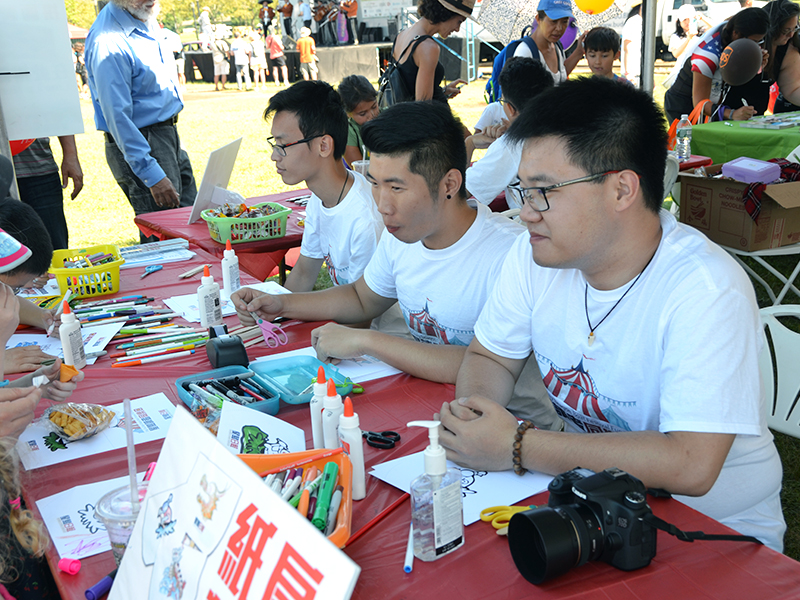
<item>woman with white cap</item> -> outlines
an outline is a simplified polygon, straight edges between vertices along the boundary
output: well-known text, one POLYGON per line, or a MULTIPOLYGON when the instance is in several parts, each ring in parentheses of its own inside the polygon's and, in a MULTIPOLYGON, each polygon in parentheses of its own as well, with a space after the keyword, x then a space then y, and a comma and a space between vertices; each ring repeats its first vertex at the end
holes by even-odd
POLYGON ((468 83, 460 79, 455 80, 444 87, 440 87, 444 76, 444 67, 439 63, 440 51, 439 44, 431 38, 438 33, 440 37, 445 38, 459 30, 462 23, 471 15, 476 0, 420 0, 418 7, 418 21, 398 34, 393 49, 393 56, 399 63, 399 69, 408 90, 413 91, 415 100, 432 100, 444 102, 460 93, 458 86, 468 83))
POLYGON ((678 10, 676 17, 676 31, 671 35, 668 47, 668 51, 677 59, 686 51, 692 41, 697 35, 701 35, 712 26, 702 15, 698 15, 692 4, 683 4, 678 10))

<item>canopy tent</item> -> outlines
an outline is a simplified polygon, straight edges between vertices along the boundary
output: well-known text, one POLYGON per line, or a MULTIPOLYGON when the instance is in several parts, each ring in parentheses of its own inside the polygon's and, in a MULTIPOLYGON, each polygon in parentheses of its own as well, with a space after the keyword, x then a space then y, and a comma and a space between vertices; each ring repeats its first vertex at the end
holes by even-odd
POLYGON ((85 40, 89 32, 89 30, 77 26, 70 23, 68 23, 69 34, 70 40, 85 40))

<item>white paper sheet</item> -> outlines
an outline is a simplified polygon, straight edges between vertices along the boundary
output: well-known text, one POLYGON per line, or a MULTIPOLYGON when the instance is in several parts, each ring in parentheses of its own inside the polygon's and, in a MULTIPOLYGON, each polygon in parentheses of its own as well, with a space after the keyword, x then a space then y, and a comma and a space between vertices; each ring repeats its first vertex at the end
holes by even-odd
POLYGON ((306 451, 305 433, 303 430, 280 419, 248 407, 239 405, 233 402, 225 402, 222 409, 217 438, 232 454, 273 454, 306 451))
MULTIPOLYGON (((37 501, 36 503, 60 558, 83 559, 112 549, 103 523, 94 516, 96 504, 104 494, 129 484, 128 475, 113 479, 75 487, 37 501)), ((144 472, 137 475, 138 482, 144 479, 144 472)))
MULTIPOLYGON (((16 446, 22 463, 26 470, 30 470, 126 447, 126 434, 124 426, 123 402, 106 407, 116 414, 108 427, 94 436, 73 442, 65 442, 38 419, 29 425, 20 436, 16 446)), ((134 414, 134 442, 138 444, 164 438, 169 428, 175 407, 163 393, 159 393, 132 400, 131 407, 134 414)))
MULTIPOLYGON (((123 323, 106 323, 108 324, 88 325, 82 326, 81 330, 84 346, 84 350, 86 354, 101 352, 123 326, 123 323)), ((45 334, 30 334, 25 333, 12 335, 6 345, 6 349, 36 345, 40 347, 42 351, 53 356, 63 359, 63 350, 60 339, 57 335, 49 337, 45 334)), ((94 364, 98 358, 88 358, 86 364, 94 364)))
MULTIPOLYGON (((343 376, 348 377, 354 382, 361 383, 401 373, 401 371, 371 356, 363 356, 358 359, 349 359, 340 361, 336 366, 338 370, 343 376)), ((307 356, 316 357, 316 351, 311 347, 307 347, 299 349, 257 358, 255 362, 266 361, 295 356, 307 356)))
POLYGON ((53 277, 54 278, 49 279, 46 285, 42 288, 25 288, 19 291, 17 295, 18 297, 29 298, 34 297, 63 296, 57 283, 57 279, 53 277))
MULTIPOLYGON (((190 322, 200 322, 200 312, 197 303, 197 293, 179 296, 175 296, 167 299, 163 302, 175 312, 182 315, 184 319, 190 322)), ((244 286, 271 294, 278 294, 291 293, 280 285, 271 281, 244 286)), ((222 316, 225 317, 235 315, 236 311, 233 305, 227 297, 223 294, 221 288, 221 296, 222 316)), ((222 282, 218 281, 220 288, 222 282)))
MULTIPOLYGON (((525 498, 546 490, 552 476, 529 471, 522 478, 511 471, 494 472, 478 471, 460 467, 447 460, 447 467, 461 469, 462 479, 463 520, 465 526, 480 520, 480 512, 487 507, 514 504, 525 498)), ((424 472, 424 453, 420 452, 376 465, 371 471, 371 475, 404 491, 409 493, 411 482, 424 472)))

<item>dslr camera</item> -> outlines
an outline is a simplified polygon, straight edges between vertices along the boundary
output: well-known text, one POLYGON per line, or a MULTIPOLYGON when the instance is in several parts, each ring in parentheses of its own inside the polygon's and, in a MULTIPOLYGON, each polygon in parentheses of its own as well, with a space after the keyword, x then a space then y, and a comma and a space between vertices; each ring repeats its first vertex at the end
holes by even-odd
POLYGON ((596 474, 586 469, 577 468, 555 477, 548 486, 550 494, 548 506, 517 513, 509 521, 508 539, 512 556, 519 571, 528 581, 537 585, 593 560, 602 560, 621 570, 629 571, 647 566, 656 553, 656 528, 645 519, 652 512, 646 500, 646 488, 640 480, 617 468, 611 468, 596 474))

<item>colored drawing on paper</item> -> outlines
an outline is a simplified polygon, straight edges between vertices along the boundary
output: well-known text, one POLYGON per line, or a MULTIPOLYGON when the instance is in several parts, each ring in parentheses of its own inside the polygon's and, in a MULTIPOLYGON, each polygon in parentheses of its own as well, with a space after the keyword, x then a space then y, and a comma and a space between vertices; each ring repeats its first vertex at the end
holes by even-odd
POLYGON ((52 432, 43 438, 44 445, 52 452, 59 450, 63 450, 67 449, 67 444, 56 432, 52 432))
POLYGON ((158 522, 158 526, 156 529, 156 537, 159 538, 170 534, 174 532, 175 528, 176 519, 173 519, 171 504, 173 500, 173 494, 170 494, 167 500, 159 507, 157 515, 158 522))
POLYGON ((223 497, 227 490, 219 490, 217 486, 214 482, 208 482, 205 474, 201 477, 200 485, 205 494, 205 498, 202 492, 197 495, 197 501, 200 505, 203 518, 208 521, 212 520, 213 515, 217 508, 218 500, 223 497))
POLYGON ((242 454, 268 454, 289 453, 288 444, 279 438, 271 442, 268 434, 255 425, 246 425, 242 427, 242 454))
POLYGON ((84 508, 80 509, 77 511, 80 516, 80 523, 86 528, 90 534, 94 534, 100 531, 105 531, 106 529, 103 523, 95 517, 95 505, 87 503, 84 508))
POLYGON ((182 575, 180 567, 180 561, 182 557, 183 547, 180 546, 172 550, 172 562, 165 569, 160 585, 160 590, 161 594, 168 598, 178 600, 182 598, 184 588, 186 587, 186 581, 182 575))

